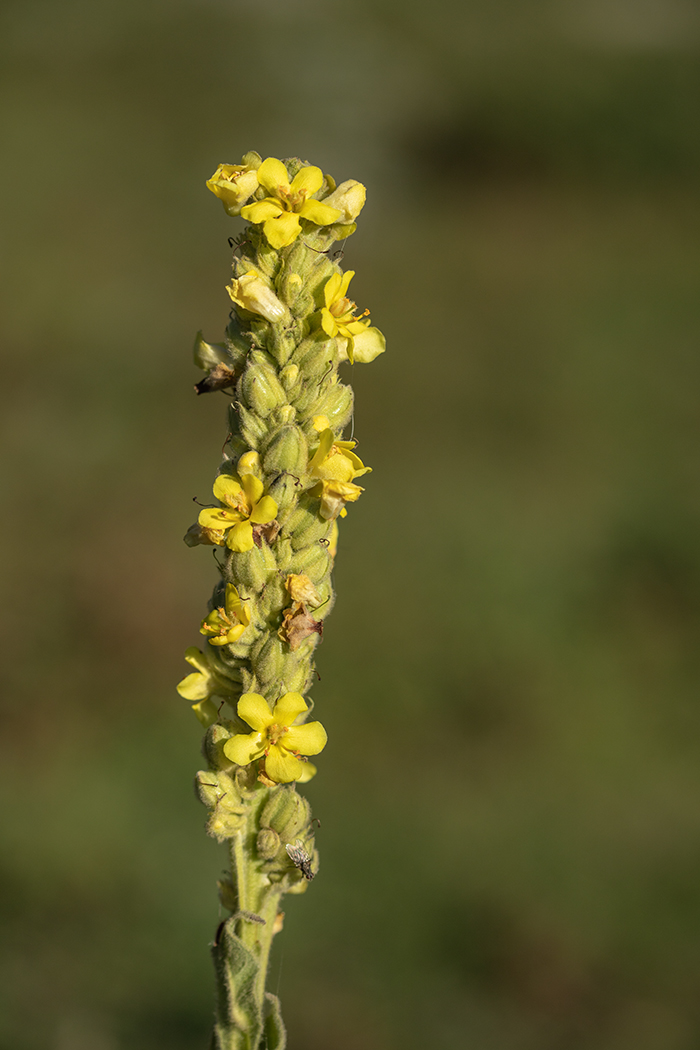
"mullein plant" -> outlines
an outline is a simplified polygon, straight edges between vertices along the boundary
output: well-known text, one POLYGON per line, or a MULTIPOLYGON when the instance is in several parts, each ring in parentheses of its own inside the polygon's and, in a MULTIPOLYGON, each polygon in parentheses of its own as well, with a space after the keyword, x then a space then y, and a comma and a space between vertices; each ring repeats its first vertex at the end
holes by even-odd
POLYGON ((184 656, 193 669, 176 687, 206 729, 203 746, 208 768, 196 774, 196 793, 208 810, 207 832, 229 848, 230 870, 218 884, 220 903, 229 916, 218 926, 212 949, 218 983, 212 1050, 283 1050, 286 1040, 278 999, 265 989, 271 942, 282 926, 281 896, 305 891, 318 869, 310 806, 296 788, 317 774, 311 758, 323 751, 328 737, 320 721, 311 720, 315 651, 335 599, 331 577, 338 541, 338 522, 364 490, 357 481, 370 471, 354 451, 356 442, 342 438, 353 412, 353 390, 339 378, 339 367, 346 362, 370 363, 386 349, 383 335, 347 296, 353 271, 341 271, 335 246, 353 233, 365 200, 365 187, 354 179, 338 184, 318 168, 296 159, 265 159, 251 151, 237 165, 221 164, 207 184, 231 217, 241 216, 248 224, 234 240, 233 273, 227 288, 233 307, 223 343, 207 343, 199 332, 194 345, 195 362, 207 375, 194 387, 200 394, 219 390, 231 396, 223 458, 213 486, 214 505, 204 507, 184 538, 188 545, 212 545, 221 572, 201 626, 202 648, 189 647, 184 656))

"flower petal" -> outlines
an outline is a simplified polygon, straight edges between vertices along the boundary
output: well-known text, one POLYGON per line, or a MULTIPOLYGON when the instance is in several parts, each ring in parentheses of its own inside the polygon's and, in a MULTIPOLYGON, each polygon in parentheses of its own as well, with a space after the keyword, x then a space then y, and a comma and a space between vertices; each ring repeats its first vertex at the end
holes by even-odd
POLYGON ((268 200, 263 200, 250 205, 247 205, 241 209, 241 217, 248 221, 256 224, 264 222, 281 214, 283 210, 279 203, 268 200))
POLYGON ((241 491, 241 485, 238 480, 227 474, 219 474, 215 480, 213 488, 214 496, 222 502, 226 502, 225 497, 238 497, 241 491))
POLYGON ((330 451, 334 441, 333 429, 329 428, 321 432, 319 445, 314 455, 309 464, 309 470, 312 471, 319 468, 330 451))
POLYGON ((261 694, 253 693, 243 693, 238 701, 237 710, 238 715, 256 731, 261 732, 276 721, 267 701, 261 694))
POLYGON ((205 528, 211 528, 217 530, 226 529, 237 522, 241 520, 241 515, 236 511, 220 508, 205 508, 200 511, 198 518, 198 524, 205 528))
POLYGON ((267 524, 275 519, 278 510, 278 506, 274 499, 268 495, 264 495, 257 503, 254 507, 250 517, 250 521, 257 524, 267 524))
POLYGON ((252 473, 248 473, 241 476, 241 485, 251 506, 258 502, 264 490, 263 482, 252 473))
POLYGON ((260 184, 271 193, 274 195, 279 187, 289 187, 289 177, 285 165, 277 158, 270 157, 265 160, 257 170, 258 180, 260 184))
POLYGON ((329 307, 340 297, 339 292, 342 282, 342 275, 339 273, 334 273, 328 280, 324 287, 325 306, 329 307))
POLYGON ((301 217, 318 225, 330 225, 337 221, 341 215, 340 211, 321 202, 313 200, 306 200, 299 211, 301 217))
POLYGON ((210 693, 209 682, 208 677, 197 671, 186 676, 176 687, 178 694, 186 699, 194 701, 200 701, 206 699, 210 693))
POLYGON ((225 640, 227 644, 233 644, 239 639, 246 629, 246 625, 242 624, 236 624, 229 630, 225 640))
POLYGON ((283 747, 292 751, 297 751, 304 755, 314 755, 320 753, 327 743, 327 733, 320 722, 315 721, 301 725, 291 727, 282 742, 283 747))
POLYGON ((347 294, 348 288, 351 281, 355 274, 355 271, 348 270, 344 273, 339 290, 338 298, 345 298, 347 294))
MULTIPOLYGON (((386 340, 380 330, 374 327, 370 327, 365 331, 358 334, 354 337, 354 360, 359 363, 370 363, 386 350, 386 340)), ((347 345, 341 346, 339 342, 340 354, 340 361, 348 360, 347 345)))
POLYGON ((204 654, 196 647, 191 646, 186 649, 184 656, 185 660, 192 666, 205 675, 210 672, 210 666, 208 657, 204 654))
POLYGON ((279 249, 289 245, 296 239, 300 231, 300 223, 298 214, 290 212, 283 212, 276 218, 269 218, 264 225, 264 233, 272 248, 279 249))
POLYGON ((227 537, 227 547, 233 551, 242 553, 251 550, 254 544, 253 537, 253 530, 250 521, 246 520, 235 525, 230 530, 227 537))
POLYGON ((304 191, 309 198, 321 188, 323 182, 323 174, 320 168, 313 166, 306 166, 299 170, 292 181, 291 186, 291 191, 295 193, 304 191))
POLYGON ((192 709, 202 725, 207 728, 218 720, 218 708, 211 699, 204 699, 197 703, 192 705, 192 709))
POLYGON ((308 706, 305 700, 301 694, 297 692, 289 692, 282 696, 275 706, 272 715, 273 721, 280 725, 291 726, 298 715, 302 712, 307 710, 308 706))
POLYGON ((250 734, 237 734, 226 741, 223 747, 224 753, 229 760, 239 765, 247 765, 264 754, 264 739, 263 734, 255 732, 250 734))
POLYGON ((265 771, 270 780, 280 783, 289 783, 295 781, 303 772, 304 763, 299 759, 277 745, 273 745, 269 750, 265 760, 265 771))
POLYGON ((311 780, 317 774, 317 767, 312 763, 307 761, 302 763, 302 773, 297 778, 297 783, 305 783, 311 780))
POLYGON ((324 307, 321 311, 321 324, 324 331, 331 338, 338 333, 338 326, 335 319, 328 308, 324 307))

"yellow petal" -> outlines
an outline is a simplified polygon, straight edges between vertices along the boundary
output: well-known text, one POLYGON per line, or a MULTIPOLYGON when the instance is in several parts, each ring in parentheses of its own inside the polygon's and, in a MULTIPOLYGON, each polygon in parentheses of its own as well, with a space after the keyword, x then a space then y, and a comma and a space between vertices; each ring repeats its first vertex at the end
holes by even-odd
POLYGON ((312 420, 313 427, 317 432, 321 432, 329 427, 329 418, 325 415, 315 415, 312 420))
POLYGON ((179 695, 188 700, 204 700, 210 693, 208 678, 197 671, 186 676, 183 680, 179 682, 176 688, 179 695))
POLYGON ((341 215, 340 211, 321 202, 313 200, 308 200, 300 207, 299 213, 301 217, 318 225, 329 225, 337 221, 341 215))
POLYGON ((331 338, 338 333, 338 327, 335 319, 328 308, 324 307, 321 311, 321 324, 324 331, 331 338))
POLYGON ((214 496, 222 502, 226 502, 225 496, 236 497, 241 493, 241 484, 230 475, 222 474, 217 476, 214 483, 213 490, 214 496))
POLYGON ((238 701, 237 712, 242 719, 259 733, 274 723, 275 719, 266 700, 261 694, 253 693, 243 693, 238 701))
POLYGON ((283 209, 279 203, 267 200, 244 206, 241 210, 241 217, 250 222, 255 223, 260 223, 275 217, 282 213, 283 209))
POLYGON ((268 495, 262 497, 253 509, 250 519, 251 522, 258 524, 266 524, 274 520, 277 514, 278 506, 273 498, 268 495))
POLYGON ((312 722, 301 725, 291 727, 282 740, 283 748, 298 752, 304 755, 314 755, 320 753, 327 743, 327 733, 320 722, 312 722))
POLYGON ((273 249, 279 249, 292 243, 297 237, 300 231, 299 216, 291 212, 282 212, 278 218, 271 218, 266 221, 263 228, 267 239, 273 249))
POLYGON ((342 282, 342 277, 340 273, 335 273, 329 278, 324 287, 325 306, 329 307, 340 297, 339 293, 342 282))
POLYGON ((243 475, 241 479, 241 485, 251 506, 258 502, 263 492, 264 488, 262 481, 253 474, 249 473, 243 475))
POLYGON ((246 765, 264 755, 264 736, 260 733, 254 732, 246 735, 237 734, 225 742, 223 749, 226 756, 229 760, 239 765, 246 765))
POLYGON ((277 745, 273 745, 269 750, 265 760, 265 771, 270 780, 280 783, 289 783, 298 779, 303 772, 304 762, 284 750, 277 745))
MULTIPOLYGON (((354 338, 353 352, 355 361, 359 363, 370 363, 378 357, 381 353, 385 352, 386 346, 385 338, 379 329, 371 327, 362 332, 357 334, 354 338)), ((340 347, 340 361, 348 359, 347 348, 340 347)))
POLYGON ((218 717, 218 708, 211 699, 204 699, 197 703, 192 705, 192 709, 201 724, 206 728, 216 722, 218 717))
POLYGON ((197 647, 191 646, 186 649, 184 656, 185 660, 199 671, 206 674, 210 672, 209 660, 197 647))
POLYGON ((240 520, 241 515, 236 511, 220 508, 205 508, 199 512, 198 522, 203 528, 222 529, 226 529, 240 520))
POLYGON ((323 175, 320 168, 313 166, 305 166, 295 176, 291 184, 292 193, 305 192, 307 197, 310 197, 320 189, 323 183, 323 175))
POLYGON ((345 298, 347 294, 348 288, 351 281, 355 274, 355 271, 346 271, 343 276, 337 299, 345 298))
POLYGON ((317 774, 317 768, 314 764, 307 761, 302 763, 302 773, 297 778, 297 783, 305 783, 311 780, 317 774))
POLYGON ((277 703, 272 713, 273 721, 280 725, 291 726, 297 716, 302 712, 307 710, 308 706, 302 695, 297 692, 288 692, 277 703))
POLYGON ((241 553, 251 550, 254 544, 252 526, 249 520, 234 525, 229 531, 227 539, 227 545, 230 550, 241 553))
POLYGON ((279 187, 289 187, 289 177, 285 165, 278 159, 270 157, 265 160, 257 170, 259 184, 274 195, 279 187))
POLYGON ((236 624, 229 630, 225 640, 227 644, 233 644, 239 639, 246 629, 246 625, 242 624, 236 624))
POLYGON ((319 445, 314 455, 309 464, 309 470, 313 471, 319 468, 330 451, 333 445, 334 439, 332 428, 327 428, 320 436, 320 440, 319 445))

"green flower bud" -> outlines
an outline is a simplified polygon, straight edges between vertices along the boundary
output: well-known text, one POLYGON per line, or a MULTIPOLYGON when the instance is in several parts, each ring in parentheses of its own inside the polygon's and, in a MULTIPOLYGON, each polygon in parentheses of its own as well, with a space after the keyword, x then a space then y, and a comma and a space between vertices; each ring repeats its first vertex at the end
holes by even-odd
POLYGON ((260 815, 260 826, 275 829, 283 843, 293 841, 303 827, 309 825, 311 816, 309 804, 302 796, 285 784, 274 790, 271 794, 260 815))
POLYGON ((321 519, 319 514, 320 500, 305 495, 300 498, 300 505, 285 524, 284 533, 290 536, 293 549, 297 551, 316 543, 322 539, 329 540, 332 527, 332 523, 321 519))
POLYGON ((296 386, 299 373, 299 367, 295 364, 288 364, 280 371, 280 378, 285 389, 288 392, 296 386))
POLYGON ((313 584, 318 584, 328 573, 332 564, 332 559, 328 547, 317 542, 296 552, 290 560, 287 569, 290 573, 307 575, 313 584))
POLYGON ((229 811, 237 811, 241 804, 241 798, 233 780, 225 771, 198 771, 195 780, 195 790, 200 802, 210 809, 220 806, 229 811))
POLYGON ((260 417, 266 418, 277 408, 287 403, 286 394, 277 376, 276 370, 270 361, 267 355, 259 351, 253 351, 249 356, 248 365, 241 379, 241 388, 242 394, 249 407, 253 409, 260 417))
POLYGON ((313 405, 309 405, 309 414, 316 415, 324 415, 328 418, 331 428, 340 429, 348 423, 352 414, 353 398, 353 392, 350 387, 340 382, 335 374, 313 405))
MULTIPOLYGON (((231 578, 237 581, 237 585, 243 588, 245 593, 250 592, 260 592, 266 583, 271 571, 263 548, 258 548, 254 546, 251 550, 243 552, 231 552, 230 559, 230 568, 231 578)), ((252 619, 254 615, 252 602, 247 605, 252 619)), ((240 641, 245 642, 246 638, 242 635, 240 641)))
MULTIPOLYGON (((277 518, 280 524, 284 523, 286 514, 295 506, 300 489, 298 479, 290 474, 285 473, 278 476, 269 487, 269 494, 276 502, 278 506, 278 513, 277 518)), ((279 550, 276 550, 278 567, 282 568, 279 558, 279 550)))
POLYGON ((303 281, 300 275, 297 273, 287 271, 277 280, 277 290, 278 294, 284 303, 291 307, 299 295, 303 287, 303 281))
POLYGON ((213 770, 228 772, 234 768, 234 764, 224 755, 223 745, 236 731, 231 722, 224 724, 214 724, 208 728, 203 741, 203 751, 206 758, 213 770))
POLYGON ((267 428, 265 422, 254 412, 250 411, 239 402, 237 408, 231 405, 229 411, 231 430, 234 434, 239 430, 245 444, 248 448, 257 449, 263 439, 267 434, 267 428))
POLYGON ((272 476, 285 472, 298 476, 306 471, 309 456, 308 445, 303 433, 299 427, 293 424, 282 427, 269 443, 263 454, 263 465, 265 473, 272 476))
POLYGON ((281 845, 278 833, 272 827, 262 827, 257 836, 256 845, 257 852, 260 857, 265 860, 272 860, 278 853, 281 845))

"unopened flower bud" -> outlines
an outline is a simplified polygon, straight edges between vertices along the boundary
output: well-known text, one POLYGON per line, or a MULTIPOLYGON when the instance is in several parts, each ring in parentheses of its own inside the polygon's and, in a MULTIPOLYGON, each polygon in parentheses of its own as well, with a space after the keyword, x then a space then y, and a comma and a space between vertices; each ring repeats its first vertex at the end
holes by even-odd
POLYGON ((294 790, 285 786, 275 790, 261 812, 260 821, 261 826, 274 829, 282 840, 291 841, 310 820, 310 808, 308 802, 294 790))
POLYGON ((280 839, 278 834, 272 827, 263 827, 259 832, 257 836, 256 845, 258 855, 267 860, 272 860, 276 855, 280 848, 280 839))
POLYGON ((263 457, 264 467, 266 474, 277 474, 283 472, 287 472, 293 475, 299 475, 305 471, 308 460, 308 446, 303 433, 297 425, 288 425, 281 428, 266 450, 263 457))
POLYGON ((366 189, 364 185, 355 180, 347 180, 339 185, 329 196, 323 199, 323 203, 339 210, 342 214, 337 221, 343 223, 351 223, 360 213, 365 204, 366 196, 366 189))
POLYGON ((272 324, 282 321, 288 315, 285 307, 271 288, 258 276, 256 271, 252 270, 239 278, 233 279, 227 290, 232 301, 238 306, 250 312, 260 315, 272 324))
POLYGON ((241 382, 242 395, 249 406, 262 418, 266 418, 276 409, 286 404, 287 400, 285 391, 277 376, 276 370, 272 365, 267 355, 260 351, 255 351, 250 354, 249 363, 241 382))

